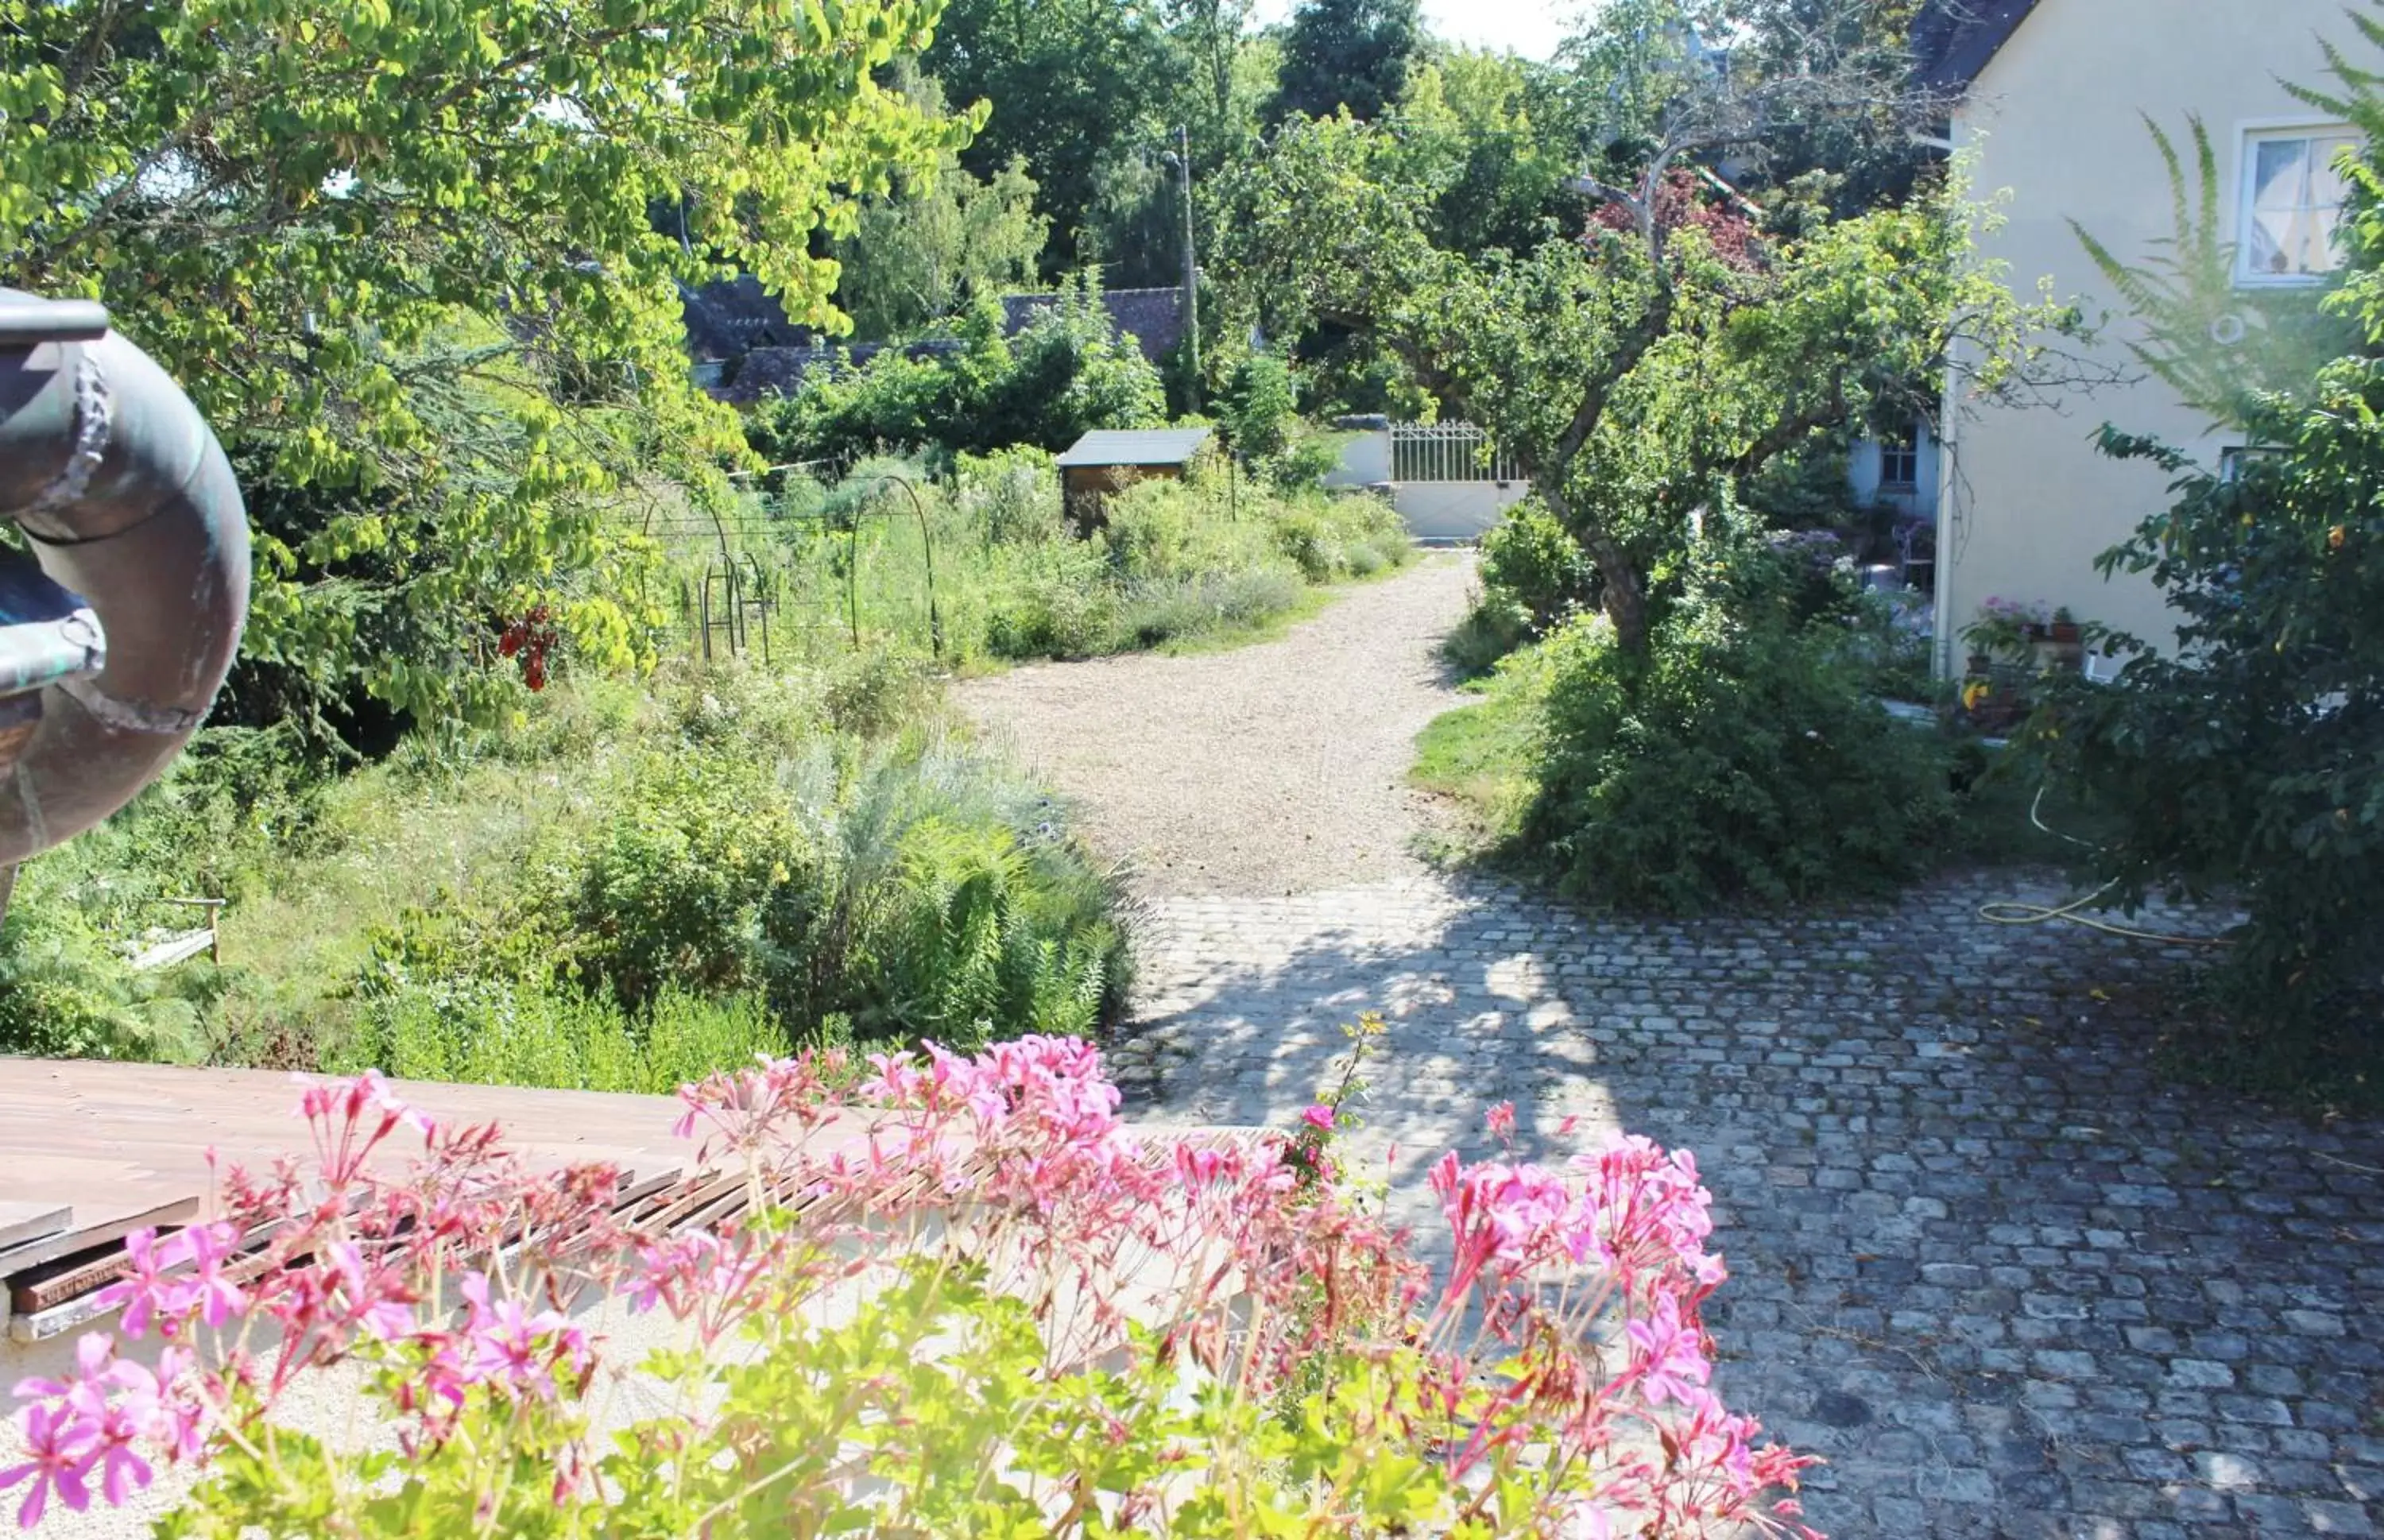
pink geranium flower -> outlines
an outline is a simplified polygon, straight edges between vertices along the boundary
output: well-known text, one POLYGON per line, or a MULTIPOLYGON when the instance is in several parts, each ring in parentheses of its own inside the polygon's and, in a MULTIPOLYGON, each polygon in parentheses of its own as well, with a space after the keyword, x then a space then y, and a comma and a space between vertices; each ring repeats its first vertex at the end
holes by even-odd
POLYGON ((1335 1127, 1335 1108, 1323 1103, 1315 1103, 1307 1108, 1302 1114, 1302 1123, 1320 1131, 1330 1131, 1335 1127))

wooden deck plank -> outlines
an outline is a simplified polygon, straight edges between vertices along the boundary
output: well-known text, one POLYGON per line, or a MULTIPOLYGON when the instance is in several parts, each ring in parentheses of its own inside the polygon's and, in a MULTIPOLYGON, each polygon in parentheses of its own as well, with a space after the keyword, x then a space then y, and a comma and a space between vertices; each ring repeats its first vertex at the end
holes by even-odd
POLYGON ((9 1200, 0 1202, 0 1253, 19 1245, 59 1233, 68 1227, 72 1212, 70 1205, 49 1202, 9 1200))

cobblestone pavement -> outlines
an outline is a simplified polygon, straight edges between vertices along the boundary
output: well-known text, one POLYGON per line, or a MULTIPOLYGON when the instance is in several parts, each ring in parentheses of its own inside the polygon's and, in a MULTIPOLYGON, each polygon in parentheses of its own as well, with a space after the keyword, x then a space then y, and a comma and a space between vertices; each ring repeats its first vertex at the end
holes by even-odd
POLYGON ((2063 926, 1993 927, 1974 917, 1981 900, 2050 887, 1999 874, 1942 880, 1890 909, 1673 924, 1589 921, 1491 884, 1422 879, 1293 897, 1158 900, 1150 906, 1141 1018, 1119 1048, 1120 1072, 1148 1121, 1288 1124, 1345 1045, 1336 1026, 1371 1005, 1391 1015, 1387 1049, 1372 1069, 1360 1153, 1395 1153, 1395 1190, 1422 1193, 1423 1166, 1450 1142, 1482 1152, 1484 1112, 1512 1099, 1526 1141, 1556 1154, 1561 1121, 1580 1117, 1582 1137, 1618 1124, 1697 1151, 1718 1205, 1718 1243, 1733 1269, 1710 1317, 1725 1358, 1720 1388, 1790 1442, 1828 1458, 1808 1489, 1811 1520, 1839 1539, 2376 1535, 2384 1518, 2384 1136, 2376 1125, 2315 1127, 2154 1078, 2145 985, 2175 962, 2166 949, 2063 926))

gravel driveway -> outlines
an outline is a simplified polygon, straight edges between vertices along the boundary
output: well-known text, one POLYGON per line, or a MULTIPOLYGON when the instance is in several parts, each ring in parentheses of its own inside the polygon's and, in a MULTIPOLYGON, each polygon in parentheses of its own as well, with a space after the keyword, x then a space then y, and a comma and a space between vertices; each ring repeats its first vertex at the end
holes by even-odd
POLYGON ((1352 589, 1278 641, 1179 658, 1149 654, 1026 667, 959 685, 954 695, 964 712, 1013 747, 1040 778, 1079 804, 1089 838, 1104 853, 1131 862, 1136 888, 1148 896, 1285 895, 1424 876, 1410 845, 1434 813, 1433 799, 1407 785, 1415 735, 1436 715, 1467 699, 1449 686, 1434 652, 1438 640, 1464 614, 1473 576, 1471 556, 1440 553, 1389 579, 1352 589))

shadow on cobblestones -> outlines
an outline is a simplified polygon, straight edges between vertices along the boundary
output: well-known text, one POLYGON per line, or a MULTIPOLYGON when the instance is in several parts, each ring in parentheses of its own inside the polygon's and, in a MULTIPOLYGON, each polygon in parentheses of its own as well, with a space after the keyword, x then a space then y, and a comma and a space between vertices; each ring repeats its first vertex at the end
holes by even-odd
POLYGON ((1388 1049, 1372 1068, 1360 1154, 1390 1161, 1401 1214, 1429 1237, 1438 1219, 1418 1202, 1424 1165, 1448 1144, 1484 1152, 1483 1113, 1511 1099, 1526 1141, 1548 1155, 1619 1126, 1696 1150, 1718 1204, 1718 1242, 1734 1273, 1711 1310, 1729 1397, 1791 1442, 1828 1458, 1808 1494, 1812 1521, 1838 1538, 2375 1535, 2384 1506, 2384 1130, 2368 1124, 2318 1129, 2226 1098, 2162 1085, 2148 1069, 2154 1025, 2137 1003, 2181 961, 2173 951, 2067 926, 1994 927, 1975 917, 1980 901, 2055 889, 2005 874, 1943 879, 1893 907, 1672 923, 1590 920, 1492 884, 1425 880, 1278 899, 1161 900, 1151 905, 1141 1015, 1116 1053, 1122 1079, 1150 1122, 1290 1124, 1345 1044, 1337 1026, 1371 1006, 1391 1016, 1388 1049))

